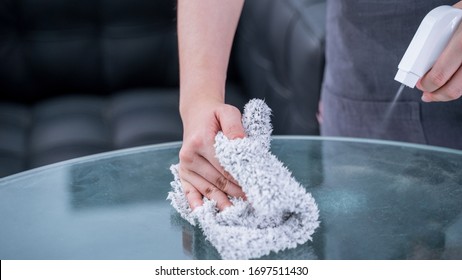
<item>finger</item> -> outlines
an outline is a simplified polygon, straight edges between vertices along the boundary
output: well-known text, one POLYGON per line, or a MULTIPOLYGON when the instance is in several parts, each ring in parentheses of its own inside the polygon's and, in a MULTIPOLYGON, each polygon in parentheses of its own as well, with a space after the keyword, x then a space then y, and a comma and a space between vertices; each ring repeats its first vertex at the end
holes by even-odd
POLYGON ((201 206, 203 204, 202 195, 196 188, 187 181, 185 180, 180 179, 183 190, 185 194, 185 196, 188 202, 191 209, 193 210, 197 207, 201 206))
POLYGON ((190 156, 190 154, 187 150, 182 148, 180 152, 180 170, 187 170, 192 171, 203 177, 212 184, 216 185, 218 183, 222 183, 219 186, 224 192, 232 196, 244 198, 245 195, 240 187, 234 178, 227 173, 219 163, 215 156, 215 152, 212 144, 209 145, 201 151, 201 154, 195 154, 194 156, 190 156), (226 182, 223 180, 225 179, 231 182, 225 185, 221 182, 226 182))
MULTIPOLYGON (((243 195, 245 196, 244 192, 242 191, 242 187, 240 186, 238 181, 232 177, 232 175, 228 173, 228 172, 224 170, 224 168, 220 165, 221 170, 219 170, 227 180, 231 182, 235 185, 239 187, 242 192, 243 195)), ((238 195, 237 197, 242 197, 242 195, 238 195)))
POLYGON ((453 7, 457 8, 462 9, 462 1, 459 1, 459 2, 453 5, 453 7))
POLYGON ((219 122, 224 135, 229 139, 232 140, 237 138, 241 138, 245 137, 245 131, 243 127, 241 119, 242 119, 240 111, 235 107, 224 104, 225 108, 224 106, 222 110, 217 111, 217 118, 219 122))
POLYGON ((220 211, 227 207, 233 205, 229 200, 227 195, 218 188, 194 172, 190 171, 184 171, 183 169, 182 176, 183 180, 187 181, 191 185, 199 192, 204 196, 211 200, 215 200, 217 207, 220 211))
POLYGON ((195 162, 194 166, 187 168, 193 171, 206 180, 228 195, 235 197, 244 197, 245 195, 242 189, 228 173, 223 170, 217 170, 212 164, 202 157, 198 157, 195 162))
POLYGON ((462 96, 462 69, 459 69, 449 82, 447 83, 441 88, 433 92, 424 92, 421 99, 425 102, 442 101, 449 101, 457 99, 462 96))
POLYGON ((420 81, 417 87, 421 90, 425 92, 433 92, 443 87, 452 77, 458 70, 462 63, 462 59, 460 42, 462 41, 462 29, 460 26, 456 31, 454 35, 449 42, 447 46, 437 60, 431 69, 424 75, 420 81))
MULTIPOLYGON (((209 161, 209 162, 223 177, 232 182, 232 183, 240 188, 239 183, 227 172, 224 169, 221 165, 216 157, 215 152, 216 151, 212 148, 207 150, 202 151, 202 152, 201 156, 207 160, 209 161)), ((238 195, 237 197, 243 197, 242 195, 238 195)))

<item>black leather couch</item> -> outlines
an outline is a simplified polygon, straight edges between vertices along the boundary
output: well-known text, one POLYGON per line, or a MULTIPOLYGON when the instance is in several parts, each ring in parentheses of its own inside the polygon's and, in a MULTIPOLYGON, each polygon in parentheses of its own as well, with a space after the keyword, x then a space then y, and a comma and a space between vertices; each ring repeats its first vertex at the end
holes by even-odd
MULTIPOLYGON (((175 12, 176 1, 172 0, 0 0, 0 177, 43 165, 76 157, 134 146, 181 140, 182 128, 178 112, 178 63, 175 12)), ((245 5, 232 54, 227 92, 228 102, 240 107, 251 97, 265 98, 273 111, 275 134, 317 134, 319 130, 315 117, 323 69, 324 12, 325 0, 248 0, 245 5)))
POLYGON ((273 111, 274 134, 306 134, 315 135, 319 134, 319 125, 316 118, 324 67, 324 49, 326 0, 247 0, 245 6, 238 31, 234 58, 237 62, 239 72, 245 91, 255 97, 264 98, 273 111))

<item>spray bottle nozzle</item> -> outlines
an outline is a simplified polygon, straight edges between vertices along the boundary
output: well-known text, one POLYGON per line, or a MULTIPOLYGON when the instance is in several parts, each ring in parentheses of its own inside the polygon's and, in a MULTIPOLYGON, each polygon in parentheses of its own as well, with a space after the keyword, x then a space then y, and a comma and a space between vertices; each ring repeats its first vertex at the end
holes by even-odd
POLYGON ((402 84, 407 86, 411 88, 414 88, 417 82, 420 78, 419 76, 411 72, 406 72, 405 70, 399 69, 395 77, 395 80, 401 82, 402 84))
POLYGON ((462 18, 462 10, 449 6, 444 5, 436 8, 431 11, 425 16, 413 38, 398 67, 398 71, 394 79, 409 87, 414 88, 418 80, 431 68, 446 46, 457 28, 462 18))

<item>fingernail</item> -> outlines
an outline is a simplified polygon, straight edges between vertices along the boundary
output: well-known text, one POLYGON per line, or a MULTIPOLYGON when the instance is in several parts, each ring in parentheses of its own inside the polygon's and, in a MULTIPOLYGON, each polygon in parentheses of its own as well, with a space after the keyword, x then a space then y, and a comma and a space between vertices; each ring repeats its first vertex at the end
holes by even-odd
POLYGON ((245 138, 245 134, 243 133, 233 133, 235 134, 230 134, 228 138, 231 140, 240 139, 245 138))
POLYGON ((431 102, 431 99, 427 96, 429 95, 423 94, 421 98, 422 101, 425 102, 431 102))
POLYGON ((191 209, 193 211, 198 207, 202 205, 198 202, 194 202, 193 204, 192 202, 191 209))
POLYGON ((223 204, 222 207, 219 207, 220 211, 222 211, 229 207, 233 205, 231 202, 227 202, 223 204))

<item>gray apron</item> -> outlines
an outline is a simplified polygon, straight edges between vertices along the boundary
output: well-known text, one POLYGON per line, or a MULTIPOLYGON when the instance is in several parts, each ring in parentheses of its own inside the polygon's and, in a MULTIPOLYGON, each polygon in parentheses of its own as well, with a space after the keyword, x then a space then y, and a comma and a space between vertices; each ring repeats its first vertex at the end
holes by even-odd
POLYGON ((426 144, 462 149, 462 98, 456 101, 441 103, 425 103, 420 101, 421 92, 415 89, 406 88, 387 120, 385 116, 400 84, 394 80, 398 64, 421 21, 430 10, 441 5, 452 5, 458 1, 424 0, 327 0, 326 68, 322 96, 322 120, 321 133, 326 136, 339 136, 386 139, 426 144))

